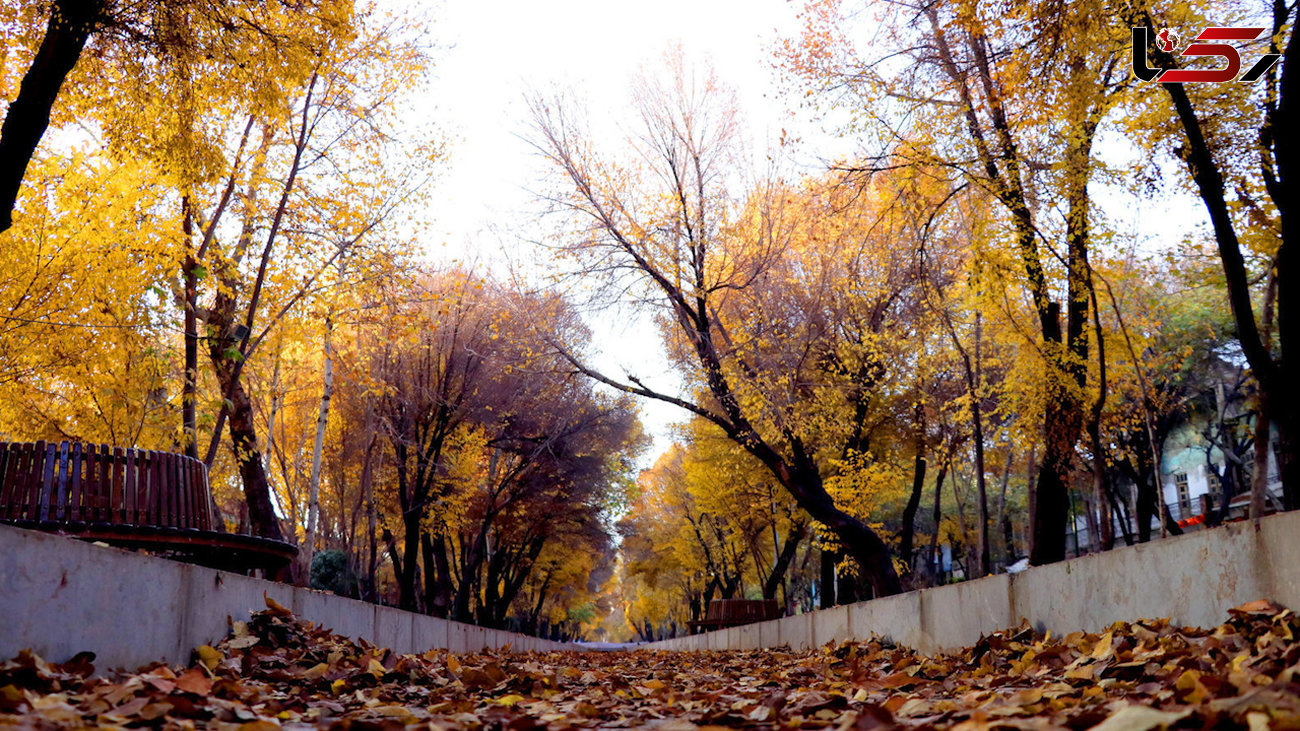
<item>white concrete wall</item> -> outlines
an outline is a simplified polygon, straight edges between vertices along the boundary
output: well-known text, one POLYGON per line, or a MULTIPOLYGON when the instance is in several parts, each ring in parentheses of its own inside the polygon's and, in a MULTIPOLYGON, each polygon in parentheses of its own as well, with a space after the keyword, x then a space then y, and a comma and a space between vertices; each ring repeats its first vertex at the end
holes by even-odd
POLYGON ((246 620, 251 612, 265 609, 264 593, 303 618, 348 636, 407 654, 440 647, 463 653, 509 645, 513 651, 573 649, 571 645, 453 622, 304 589, 9 526, 0 526, 0 661, 29 647, 48 660, 60 662, 85 649, 97 653, 97 667, 135 667, 152 661, 187 662, 193 647, 219 640, 227 634, 228 619, 246 620))
POLYGON ((1166 616, 1179 624, 1213 626, 1223 622, 1230 608, 1255 599, 1268 598, 1295 609, 1300 606, 1300 511, 1263 518, 1258 533, 1249 521, 1027 570, 1015 575, 1000 575, 721 631, 647 644, 655 649, 744 649, 785 645, 801 648, 876 635, 928 652, 970 646, 986 633, 1018 624, 1023 617, 1042 630, 1060 634, 1078 630, 1097 631, 1114 622, 1166 616))

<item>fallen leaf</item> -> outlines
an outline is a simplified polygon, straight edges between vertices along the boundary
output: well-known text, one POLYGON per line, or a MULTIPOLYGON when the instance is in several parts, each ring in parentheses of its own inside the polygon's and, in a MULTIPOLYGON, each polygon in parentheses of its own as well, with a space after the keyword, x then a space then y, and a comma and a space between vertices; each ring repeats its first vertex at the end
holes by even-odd
POLYGON ((1175 712, 1167 712, 1140 705, 1126 705, 1109 716, 1106 720, 1094 727, 1091 731, 1147 731, 1158 728, 1165 728, 1189 715, 1191 711, 1175 712))

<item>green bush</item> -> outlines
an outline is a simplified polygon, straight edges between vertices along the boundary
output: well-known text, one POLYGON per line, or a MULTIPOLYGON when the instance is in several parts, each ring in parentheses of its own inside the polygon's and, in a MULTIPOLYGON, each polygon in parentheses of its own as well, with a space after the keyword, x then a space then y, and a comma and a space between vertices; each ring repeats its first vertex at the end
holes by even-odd
POLYGON ((357 577, 352 568, 350 558, 346 552, 335 549, 328 549, 314 555, 311 566, 310 588, 332 592, 338 595, 355 598, 357 593, 357 577))

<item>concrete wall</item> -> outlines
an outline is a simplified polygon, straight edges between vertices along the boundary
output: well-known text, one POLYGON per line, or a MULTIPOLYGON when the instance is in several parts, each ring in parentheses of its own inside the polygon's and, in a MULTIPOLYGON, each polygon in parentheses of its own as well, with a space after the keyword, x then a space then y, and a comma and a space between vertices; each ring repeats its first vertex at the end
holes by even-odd
POLYGON ((1300 512, 1264 517, 1257 532, 1253 524, 1245 522, 1080 558, 1011 575, 1000 575, 736 628, 648 644, 655 649, 745 649, 786 645, 799 649, 847 639, 866 639, 875 634, 928 653, 972 645, 983 634, 1015 625, 1024 617, 1040 629, 1059 634, 1078 630, 1097 631, 1114 622, 1166 616, 1179 624, 1213 626, 1225 621, 1229 608, 1263 597, 1300 609, 1300 512))
POLYGON ((463 653, 510 645, 513 651, 572 649, 571 645, 438 619, 286 585, 7 526, 0 526, 0 662, 29 647, 48 660, 60 662, 83 650, 95 651, 99 668, 134 667, 157 660, 185 663, 194 647, 219 640, 227 634, 228 619, 245 620, 251 612, 265 609, 264 593, 303 618, 347 635, 407 654, 440 647, 463 653))
MULTIPOLYGON (((1300 512, 1264 518, 1257 533, 1252 523, 1242 523, 1009 574, 647 645, 657 649, 752 649, 785 645, 799 649, 876 634, 927 652, 969 646, 985 633, 1017 624, 1022 617, 1053 633, 1101 629, 1115 621, 1161 616, 1186 624, 1212 626, 1224 621, 1228 608, 1263 597, 1300 609, 1300 516, 1300 512)), ((84 649, 97 652, 100 667, 133 667, 156 660, 186 662, 193 647, 223 638, 230 618, 241 619, 265 607, 264 592, 302 617, 346 635, 406 653, 444 647, 460 653, 509 645, 516 651, 570 649, 574 646, 399 611, 317 592, 0 525, 0 661, 28 647, 49 660, 61 661, 84 649)))

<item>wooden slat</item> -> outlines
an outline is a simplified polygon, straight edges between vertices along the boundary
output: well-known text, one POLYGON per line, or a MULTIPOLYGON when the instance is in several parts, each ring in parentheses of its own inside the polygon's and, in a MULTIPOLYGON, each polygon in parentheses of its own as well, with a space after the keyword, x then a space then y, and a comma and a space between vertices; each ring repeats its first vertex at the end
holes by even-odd
POLYGON ((197 501, 196 510, 199 520, 199 527, 203 530, 212 530, 213 523, 210 496, 202 464, 197 460, 191 459, 190 463, 194 478, 197 494, 197 501))
POLYGON ((194 459, 186 459, 187 469, 190 475, 191 493, 193 502, 192 507, 195 527, 202 530, 207 530, 208 526, 206 502, 206 496, 201 474, 194 459))
POLYGON ((137 519, 139 524, 146 525, 151 525, 150 512, 150 507, 152 499, 151 466, 151 452, 147 450, 136 450, 136 468, 138 484, 137 519))
POLYGON ((84 455, 84 448, 81 442, 73 443, 70 458, 70 479, 68 500, 69 512, 69 520, 78 521, 83 520, 83 510, 82 506, 83 494, 83 476, 86 466, 84 455))
POLYGON ((150 503, 152 497, 150 478, 151 451, 136 449, 136 469, 138 486, 137 501, 137 523, 143 525, 150 525, 149 510, 150 503))
POLYGON ((84 475, 81 487, 81 502, 80 519, 84 521, 91 521, 95 519, 97 491, 98 470, 99 466, 97 444, 85 444, 83 450, 83 465, 84 475))
POLYGON ((27 515, 27 506, 33 482, 32 473, 36 451, 36 445, 29 443, 23 445, 22 456, 18 481, 15 491, 12 515, 13 519, 25 519, 27 515))
POLYGON ((165 483, 162 458, 161 452, 151 452, 150 484, 151 486, 150 525, 159 525, 163 523, 165 492, 165 483))
POLYGON ((206 493, 202 479, 202 476, 195 459, 186 459, 187 469, 190 475, 191 493, 193 500, 192 508, 195 527, 204 530, 208 529, 206 493))
POLYGON ((46 452, 46 442, 42 440, 37 442, 33 450, 31 464, 27 473, 25 489, 26 496, 20 517, 30 520, 36 520, 39 515, 39 507, 46 452))
POLYGON ((0 506, 0 517, 8 519, 16 517, 17 506, 21 499, 22 474, 22 464, 26 445, 19 443, 9 445, 6 463, 4 490, 6 491, 6 498, 0 506))
POLYGON ((83 477, 80 487, 80 498, 79 519, 83 521, 92 521, 95 509, 95 493, 97 482, 98 458, 96 444, 85 444, 82 451, 83 477))
POLYGON ((46 444, 43 454, 38 487, 35 493, 35 501, 32 506, 32 515, 41 522, 50 520, 54 489, 55 471, 57 464, 57 454, 58 444, 52 442, 46 444))
POLYGON ((84 444, 83 449, 83 478, 81 486, 80 511, 80 520, 89 521, 93 519, 95 494, 98 466, 96 444, 84 444))
POLYGON ((123 522, 134 525, 139 525, 137 510, 138 492, 138 478, 136 460, 137 449, 127 448, 124 452, 124 513, 123 522))
POLYGON ((6 463, 3 487, 4 500, 0 505, 0 518, 11 518, 17 503, 20 499, 21 475, 21 467, 24 444, 9 444, 6 453, 6 463))
POLYGON ((150 509, 150 525, 162 525, 164 492, 163 487, 163 466, 160 452, 151 452, 150 481, 151 496, 150 509))
POLYGON ((13 476, 16 472, 15 465, 18 445, 0 441, 0 518, 7 518, 13 494, 13 476))
POLYGON ((125 459, 123 449, 119 447, 112 450, 112 475, 110 509, 108 521, 119 525, 125 522, 125 500, 124 479, 125 459))
POLYGON ((54 516, 60 521, 67 520, 68 512, 69 454, 71 446, 69 442, 64 441, 59 444, 57 480, 54 498, 54 516))
POLYGON ((188 528, 192 526, 189 507, 191 500, 190 491, 190 485, 185 467, 185 458, 181 455, 175 456, 176 464, 178 503, 178 524, 182 527, 188 528))
POLYGON ((195 487, 190 462, 187 457, 181 456, 178 461, 184 493, 183 510, 183 523, 185 528, 198 528, 198 519, 195 509, 195 487))
POLYGON ((27 443, 21 445, 19 456, 14 477, 13 494, 8 517, 12 519, 21 519, 24 514, 24 505, 28 491, 33 457, 35 450, 35 444, 27 443))
POLYGON ((207 480, 206 471, 202 463, 193 459, 192 464, 196 477, 196 481, 199 486, 201 503, 200 507, 201 523, 204 530, 213 530, 216 524, 212 497, 207 480))
POLYGON ((182 528, 193 528, 190 506, 192 501, 191 486, 185 458, 177 456, 176 461, 177 488, 178 504, 178 526, 182 528))
POLYGON ((158 478, 157 484, 158 492, 157 500, 158 512, 155 525, 168 525, 169 500, 171 479, 169 473, 169 466, 166 453, 155 452, 155 458, 157 462, 156 474, 158 478))
POLYGON ((30 520, 35 520, 38 514, 41 485, 46 452, 46 443, 39 440, 33 448, 30 462, 26 477, 25 498, 21 517, 30 520))
POLYGON ((39 521, 47 521, 51 519, 53 506, 56 495, 56 485, 55 481, 58 456, 58 443, 51 442, 46 444, 40 476, 40 481, 35 513, 39 521))
POLYGON ((138 449, 135 452, 135 461, 134 466, 137 484, 136 521, 139 525, 150 525, 149 508, 151 499, 150 468, 150 451, 138 449))
POLYGON ((97 521, 107 521, 108 511, 109 490, 107 486, 111 485, 111 452, 106 445, 96 445, 96 467, 93 487, 90 493, 93 497, 91 519, 97 521))
POLYGON ((179 493, 177 481, 177 464, 176 455, 164 452, 164 457, 166 468, 164 474, 164 491, 166 495, 166 509, 165 526, 177 526, 178 517, 177 513, 179 493))
POLYGON ((98 449, 99 455, 99 468, 97 476, 96 497, 96 521, 109 522, 112 518, 112 485, 113 457, 112 448, 107 445, 101 444, 98 449))

